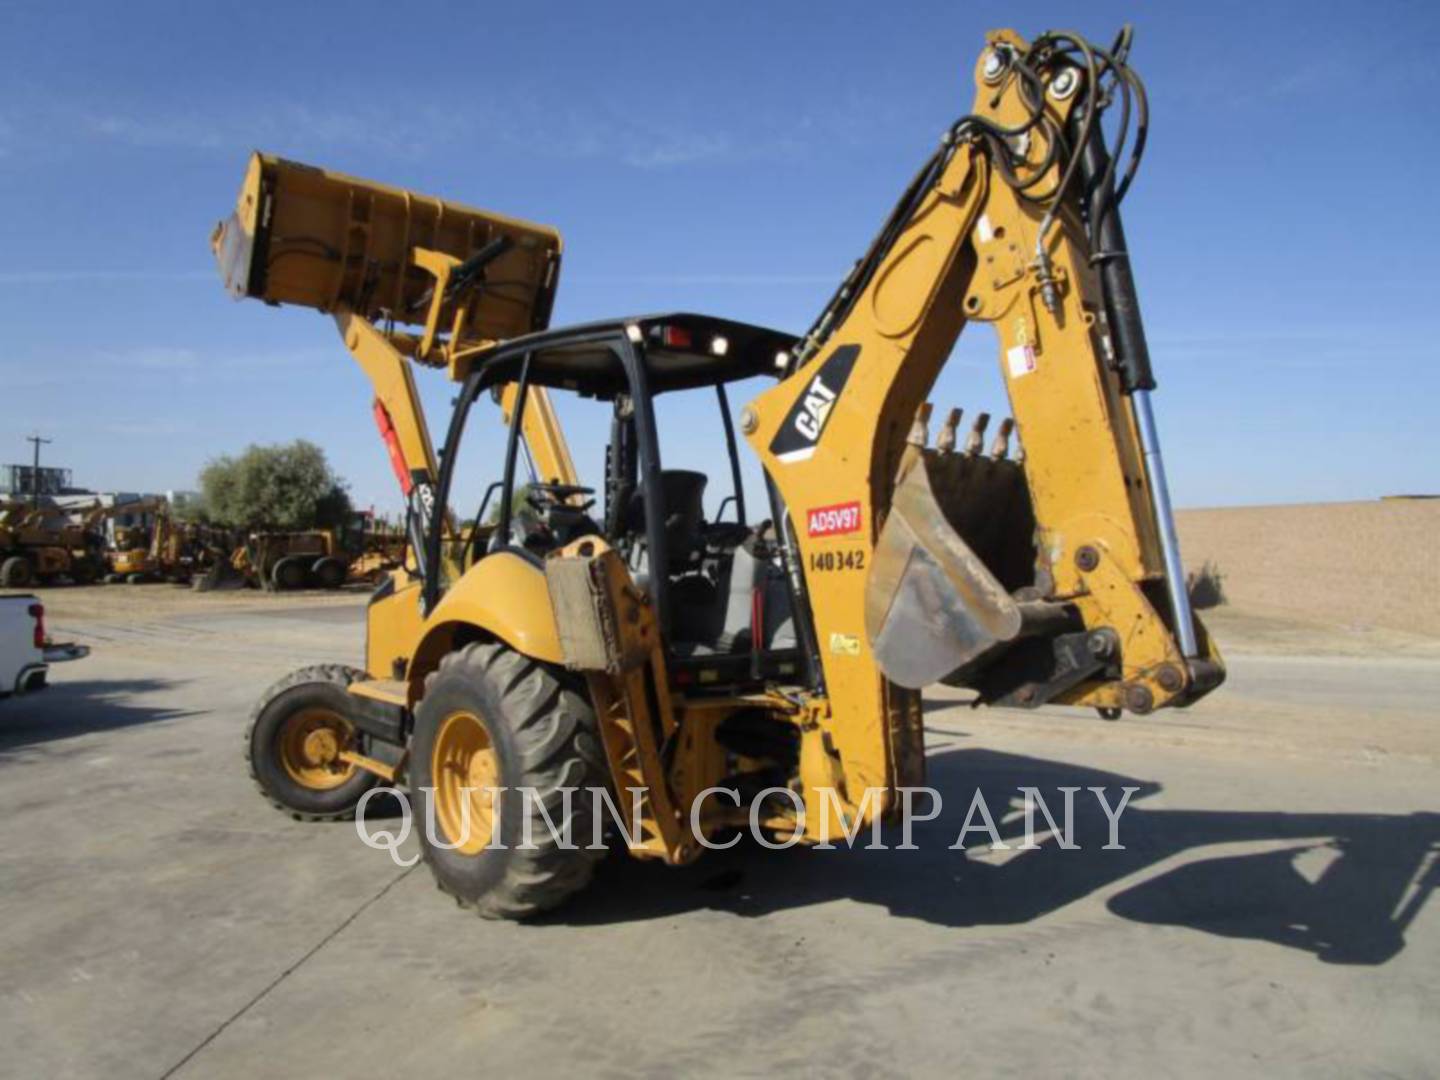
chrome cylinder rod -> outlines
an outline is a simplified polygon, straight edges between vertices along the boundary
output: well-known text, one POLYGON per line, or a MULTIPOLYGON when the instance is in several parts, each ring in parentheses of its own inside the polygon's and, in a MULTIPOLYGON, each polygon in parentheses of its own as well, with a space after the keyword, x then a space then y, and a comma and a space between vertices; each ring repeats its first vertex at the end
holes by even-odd
POLYGON ((1174 621, 1177 640, 1183 656, 1191 658, 1198 656, 1198 647, 1186 578, 1180 552, 1163 460, 1148 390, 1137 389, 1131 395, 1161 543, 1168 590, 1174 621))

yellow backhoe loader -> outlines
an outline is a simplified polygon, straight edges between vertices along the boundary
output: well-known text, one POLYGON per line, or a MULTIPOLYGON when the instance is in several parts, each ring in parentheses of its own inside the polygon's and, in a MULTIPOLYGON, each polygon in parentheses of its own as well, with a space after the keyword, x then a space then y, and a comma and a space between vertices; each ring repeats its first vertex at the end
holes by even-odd
POLYGON ((141 508, 141 503, 103 505, 99 501, 78 511, 55 506, 36 506, 24 501, 0 502, 0 587, 22 588, 32 585, 51 585, 62 579, 78 585, 89 585, 99 580, 106 568, 106 545, 102 527, 107 518, 141 508))
POLYGON ((59 531, 63 523, 47 528, 44 513, 25 501, 10 500, 0 503, 0 587, 19 588, 46 583, 54 576, 64 574, 70 566, 70 555, 62 541, 59 531))
POLYGON ((974 110, 952 125, 813 327, 801 337, 708 316, 663 313, 547 330, 561 253, 559 234, 546 228, 265 156, 253 158, 235 213, 212 238, 233 294, 327 311, 376 390, 375 414, 408 500, 413 566, 392 573, 370 600, 365 668, 308 668, 273 686, 256 707, 248 739, 252 772, 264 795, 300 818, 346 817, 378 780, 407 782, 418 813, 436 822, 420 848, 441 887, 485 916, 522 918, 561 903, 590 880, 605 811, 631 855, 687 864, 719 833, 749 825, 781 837, 826 841, 898 810, 901 790, 925 782, 921 688, 941 681, 972 689, 979 703, 1007 707, 1084 706, 1108 717, 1190 704, 1222 682, 1221 658, 1188 603, 1149 396, 1154 386, 1118 209, 1144 144, 1145 101, 1125 31, 1108 50, 1066 33, 992 32, 976 65, 974 110), (960 448, 953 416, 930 448, 926 397, 966 323, 992 324, 1013 416, 987 454, 982 421, 960 448), (667 467, 655 411, 683 398, 719 412, 721 476, 667 467), (610 432, 606 456, 581 484, 555 419, 554 395, 600 412, 610 432), (411 363, 444 368, 460 386, 441 455, 435 455, 412 381, 411 363), (764 465, 767 506, 753 515, 741 483, 740 436, 764 465), (507 440, 500 463, 477 435, 486 398, 500 399, 507 440), (1105 108, 1137 127, 1126 164, 1100 122, 1105 108), (770 382, 733 420, 725 387, 757 378, 770 382), (710 479, 729 485, 730 519, 704 502, 710 479))

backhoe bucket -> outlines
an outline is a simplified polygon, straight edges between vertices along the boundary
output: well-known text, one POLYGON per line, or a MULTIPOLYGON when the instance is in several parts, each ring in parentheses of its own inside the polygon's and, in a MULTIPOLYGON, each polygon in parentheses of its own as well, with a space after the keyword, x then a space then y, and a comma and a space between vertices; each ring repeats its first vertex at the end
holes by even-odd
POLYGON ((888 679, 904 687, 917 689, 936 682, 1018 637, 1023 623, 1020 608, 993 574, 947 521, 932 489, 925 461, 919 460, 910 468, 894 493, 891 508, 877 542, 867 584, 865 612, 866 630, 875 659, 888 679))

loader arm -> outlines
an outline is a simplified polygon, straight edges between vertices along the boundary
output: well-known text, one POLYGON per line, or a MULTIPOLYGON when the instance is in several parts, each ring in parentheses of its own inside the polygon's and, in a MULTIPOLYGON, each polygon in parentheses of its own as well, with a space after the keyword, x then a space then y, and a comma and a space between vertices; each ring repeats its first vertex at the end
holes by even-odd
MULTIPOLYGON (((527 390, 525 407, 522 412, 522 433, 541 481, 550 484, 573 486, 580 482, 562 429, 547 390, 543 387, 535 386, 527 390)), ((519 398, 518 383, 505 384, 499 402, 503 422, 507 427, 512 423, 519 398)))
POLYGON ((1101 251, 1091 242, 1095 212, 1119 222, 1117 202, 1095 196, 1114 176, 1094 153, 1101 129, 1083 119, 1094 83, 1111 71, 1123 80, 1128 37, 1107 53, 1068 35, 1044 35, 1033 46, 1011 31, 996 31, 977 64, 974 112, 956 124, 792 359, 786 377, 742 412, 742 426, 788 512, 788 550, 803 622, 807 608, 822 673, 815 692, 851 789, 916 784, 923 764, 916 738, 920 686, 952 677, 1000 704, 1030 706, 1052 702, 1140 712, 1192 700, 1219 682, 1223 671, 1202 626, 1192 620, 1179 575, 1161 469, 1140 436, 1152 385, 1132 293, 1118 286, 1106 260, 1124 261, 1124 248, 1101 251), (1023 453, 1023 466, 976 453, 982 424, 967 455, 925 448, 926 397, 967 322, 990 322, 999 338, 1001 367, 1023 453), (954 523, 1002 485, 1001 468, 1017 470, 1015 488, 1033 512, 1034 559, 1022 582, 1006 580, 971 548, 1002 515, 992 504, 966 540, 954 523), (1062 678, 1062 643, 1075 663, 1062 678), (941 490, 950 478, 964 490, 941 490))
POLYGON ((178 557, 177 528, 175 520, 167 502, 157 509, 155 522, 148 551, 150 559, 157 565, 163 565, 175 562, 178 557))
POLYGON ((370 381, 374 393, 373 416, 401 491, 406 500, 408 533, 417 560, 423 560, 424 543, 433 511, 435 482, 439 472, 431 435, 409 359, 382 330, 353 311, 343 309, 335 314, 335 321, 349 352, 370 381))
MULTIPOLYGON (((468 373, 463 356, 478 346, 547 327, 563 248, 559 233, 551 228, 264 154, 254 154, 233 214, 215 228, 210 242, 232 295, 312 308, 332 315, 343 341, 375 390, 373 414, 407 505, 407 531, 421 577, 438 470, 434 446, 411 365, 444 368, 458 382, 468 373)), ((574 467, 553 410, 547 400, 525 411, 524 432, 541 473, 559 483, 575 483, 574 467)))
POLYGON ((98 502, 86 510, 81 517, 78 528, 81 536, 99 535, 102 524, 112 518, 132 513, 147 514, 161 514, 169 506, 165 499, 156 497, 135 500, 127 503, 113 503, 107 506, 98 502))

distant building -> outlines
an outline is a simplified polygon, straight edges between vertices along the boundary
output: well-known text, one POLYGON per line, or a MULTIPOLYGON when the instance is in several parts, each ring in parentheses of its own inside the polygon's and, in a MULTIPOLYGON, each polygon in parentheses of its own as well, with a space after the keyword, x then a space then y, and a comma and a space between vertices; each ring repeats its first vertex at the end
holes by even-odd
POLYGON ((198 506, 202 500, 201 493, 193 490, 172 490, 166 491, 165 496, 171 507, 178 511, 194 506, 198 506))
MULTIPOLYGON (((77 515, 99 504, 105 507, 123 507, 128 504, 162 500, 167 496, 156 493, 122 492, 87 492, 82 494, 76 493, 58 496, 51 499, 52 503, 77 515)), ((148 529, 154 524, 155 516, 152 511, 139 511, 126 512, 121 509, 106 518, 101 526, 108 539, 114 541, 116 529, 141 527, 148 529)))
MULTIPOLYGON (((57 507, 78 516, 98 505, 106 507, 122 507, 130 503, 166 501, 177 508, 199 499, 198 493, 190 491, 168 491, 164 493, 120 492, 98 492, 73 485, 71 469, 42 467, 39 471, 39 501, 41 505, 57 507)), ((0 465, 0 495, 28 499, 34 497, 33 480, 37 472, 31 465, 0 465)), ((113 540, 117 528, 151 527, 154 523, 154 513, 147 511, 126 512, 122 510, 108 517, 102 525, 106 535, 113 540)))
POLYGON ((82 489, 78 489, 73 486, 71 469, 43 466, 36 470, 34 466, 25 464, 9 464, 0 466, 0 495, 15 496, 53 496, 87 493, 82 489))

